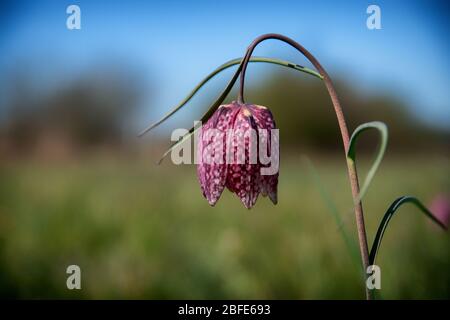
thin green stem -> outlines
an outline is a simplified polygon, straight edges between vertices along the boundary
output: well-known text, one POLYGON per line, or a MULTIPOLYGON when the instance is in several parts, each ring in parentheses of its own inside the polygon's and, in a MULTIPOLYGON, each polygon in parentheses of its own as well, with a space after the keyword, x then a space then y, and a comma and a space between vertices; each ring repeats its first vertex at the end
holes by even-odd
MULTIPOLYGON (((344 115, 335 89, 331 79, 328 74, 319 62, 311 53, 298 43, 291 39, 283 35, 277 34, 266 34, 260 36, 254 40, 248 48, 242 64, 242 70, 240 76, 240 88, 238 98, 239 103, 245 103, 244 96, 244 86, 246 70, 252 54, 256 46, 263 41, 271 39, 279 40, 288 44, 295 48, 305 56, 322 76, 332 102, 337 118, 342 138, 346 159, 349 148, 350 139, 344 115)), ((355 215, 357 227, 360 250, 364 272, 369 265, 369 255, 366 232, 363 211, 362 203, 359 197, 360 190, 356 167, 354 161, 347 161, 347 166, 353 198, 355 215)), ((366 286, 366 299, 372 299, 372 293, 366 286)))
MULTIPOLYGON (((181 102, 168 113, 159 120, 146 128, 140 132, 138 136, 142 136, 146 133, 158 126, 178 111, 189 102, 202 87, 210 80, 218 74, 223 71, 233 66, 237 65, 241 63, 243 58, 236 58, 225 63, 220 66, 204 78, 181 102)), ((306 67, 286 61, 282 60, 263 57, 252 57, 250 61, 251 62, 267 63, 274 64, 297 70, 312 75, 320 79, 324 79, 320 74, 306 67)), ((229 90, 225 93, 228 94, 229 90)))

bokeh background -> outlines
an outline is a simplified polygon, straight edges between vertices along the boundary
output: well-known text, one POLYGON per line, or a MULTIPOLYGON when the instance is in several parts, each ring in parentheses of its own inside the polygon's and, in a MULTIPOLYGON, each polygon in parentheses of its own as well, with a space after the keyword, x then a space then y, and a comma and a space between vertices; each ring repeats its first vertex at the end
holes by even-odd
MULTIPOLYGON (((382 30, 369 30, 366 25, 368 1, 248 1, 205 2, 174 1, 1 1, 0 11, 0 296, 10 298, 61 298, 238 299, 242 298, 325 299, 364 298, 351 198, 337 122, 323 82, 311 76, 272 65, 250 64, 247 81, 247 100, 270 107, 280 128, 281 156, 278 206, 261 197, 253 209, 248 211, 228 190, 213 209, 202 196, 193 164, 176 166, 169 161, 155 165, 163 151, 170 145, 170 132, 177 127, 188 128, 202 115, 227 82, 234 70, 229 70, 215 78, 178 114, 143 139, 135 134, 176 105, 205 75, 227 60, 242 56, 249 43, 258 35, 270 32, 282 33, 299 41, 319 59, 336 83, 350 131, 363 121, 382 120, 389 126, 390 138, 386 156, 363 202, 370 245, 383 214, 392 201, 402 195, 414 195, 429 206, 436 197, 447 198, 450 190, 449 146, 450 138, 450 60, 448 3, 436 1, 375 1, 380 6, 382 30), (66 289, 66 266, 77 263, 82 269, 82 291, 66 289), (81 30, 66 29, 66 8, 73 3, 81 7, 81 30)), ((435 227, 415 207, 407 205, 391 220, 377 261, 382 271, 382 299, 450 298, 450 242, 448 233, 435 227)), ((256 48, 255 55, 281 58, 311 67, 303 57, 283 43, 269 40, 256 48)), ((367 134, 358 145, 358 167, 362 177, 369 167, 377 144, 376 134, 367 134)), ((236 95, 234 90, 226 100, 232 101, 236 95)))

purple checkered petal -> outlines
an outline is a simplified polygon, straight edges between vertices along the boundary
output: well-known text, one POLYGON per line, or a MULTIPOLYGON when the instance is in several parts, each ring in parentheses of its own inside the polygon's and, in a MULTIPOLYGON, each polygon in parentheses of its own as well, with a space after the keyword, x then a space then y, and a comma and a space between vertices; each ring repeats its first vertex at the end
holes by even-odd
POLYGON ((269 158, 271 151, 271 139, 278 149, 279 144, 277 136, 272 137, 271 129, 276 128, 271 112, 266 108, 262 106, 234 103, 220 106, 207 122, 203 126, 200 134, 197 155, 199 162, 197 169, 198 176, 203 194, 212 207, 217 202, 225 186, 239 197, 246 208, 250 209, 256 202, 260 192, 266 197, 267 195, 276 205, 277 199, 278 171, 271 175, 261 175, 261 167, 270 167, 271 163, 262 165, 259 159, 258 151, 263 145, 269 158))
MULTIPOLYGON (((251 110, 258 128, 259 129, 265 129, 265 133, 260 131, 259 142, 265 144, 265 148, 268 157, 271 157, 272 143, 274 143, 274 149, 276 149, 279 156, 279 141, 277 135, 272 135, 271 129, 276 129, 276 125, 272 114, 269 109, 263 106, 251 105, 251 110)), ((268 195, 271 200, 274 204, 277 204, 277 194, 278 178, 279 174, 278 169, 275 174, 271 175, 261 175, 261 193, 264 197, 268 195)), ((267 165, 260 165, 263 167, 267 167, 275 164, 269 164, 267 165)), ((278 168, 279 162, 278 158, 274 161, 277 161, 276 167, 278 168)))
POLYGON ((225 160, 225 146, 226 130, 233 125, 233 116, 238 112, 238 108, 232 105, 224 105, 219 107, 217 111, 212 116, 202 127, 197 148, 197 158, 199 162, 197 166, 197 173, 203 194, 211 206, 214 206, 220 197, 226 183, 227 167, 225 160))
POLYGON ((233 136, 229 141, 232 152, 232 163, 228 165, 228 169, 226 185, 228 189, 239 197, 246 208, 250 209, 255 204, 260 192, 260 166, 257 160, 257 145, 258 141, 256 136, 257 128, 256 122, 252 116, 251 111, 245 106, 241 105, 241 109, 236 118, 233 128, 233 136), (252 133, 255 134, 252 138, 252 133))

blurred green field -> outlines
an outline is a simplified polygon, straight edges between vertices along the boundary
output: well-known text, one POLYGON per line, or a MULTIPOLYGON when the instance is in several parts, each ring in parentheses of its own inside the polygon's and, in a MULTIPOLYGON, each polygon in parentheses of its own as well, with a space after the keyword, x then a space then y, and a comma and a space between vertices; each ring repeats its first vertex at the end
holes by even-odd
MULTIPOLYGON (((215 208, 211 208, 201 194, 194 166, 175 166, 169 163, 157 166, 150 161, 112 161, 102 159, 53 165, 23 162, 0 167, 0 292, 2 297, 36 298, 57 298, 242 299, 292 299, 365 298, 358 261, 350 253, 335 221, 307 167, 299 156, 283 157, 280 171, 279 204, 274 207, 268 199, 260 197, 254 208, 248 212, 234 195, 226 190, 215 208), (82 272, 82 291, 66 289, 66 267, 71 264, 80 265, 82 272)), ((382 271, 382 297, 386 299, 409 298, 450 298, 450 234, 437 229, 413 206, 405 205, 393 219, 388 229, 377 261, 382 271)), ((405 157, 387 158, 383 163, 364 201, 370 245, 382 214, 394 199, 405 194, 415 195, 428 204, 435 194, 449 189, 450 171, 448 158, 405 157)), ((342 216, 345 228, 355 242, 356 235, 344 157, 312 156, 312 160, 323 182, 342 216)), ((363 160, 362 172, 367 169, 368 161, 363 160)))

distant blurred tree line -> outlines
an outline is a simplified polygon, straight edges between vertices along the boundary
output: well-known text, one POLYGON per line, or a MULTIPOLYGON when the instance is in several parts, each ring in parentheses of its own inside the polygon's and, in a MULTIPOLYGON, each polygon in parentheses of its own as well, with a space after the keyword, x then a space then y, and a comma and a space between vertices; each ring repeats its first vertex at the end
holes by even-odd
MULTIPOLYGON (((267 106, 272 110, 280 130, 280 137, 284 146, 300 146, 321 151, 331 151, 341 147, 341 139, 336 118, 330 98, 323 83, 316 79, 306 79, 290 72, 279 72, 263 82, 260 86, 247 89, 247 100, 253 102, 267 106)), ((350 134, 361 123, 378 120, 385 122, 389 128, 389 145, 393 147, 393 151, 414 151, 417 147, 427 151, 431 148, 442 150, 449 146, 450 138, 450 131, 446 132, 439 129, 433 129, 412 115, 405 106, 398 100, 381 92, 379 96, 363 96, 347 84, 339 80, 334 82, 342 105, 350 134)), ((367 139, 377 141, 376 132, 367 134, 367 139)), ((368 148, 373 149, 370 142, 368 148)), ((362 143, 360 148, 364 148, 362 143)))
POLYGON ((95 70, 91 73, 82 75, 79 79, 45 93, 32 90, 33 84, 28 83, 29 79, 20 76, 11 86, 11 98, 7 106, 4 106, 5 119, 0 124, 0 140, 7 151, 17 154, 27 154, 44 146, 52 148, 69 149, 76 152, 100 146, 107 146, 111 148, 120 147, 125 142, 124 134, 126 127, 137 111, 137 103, 140 94, 139 86, 131 81, 132 76, 121 70, 95 70))

